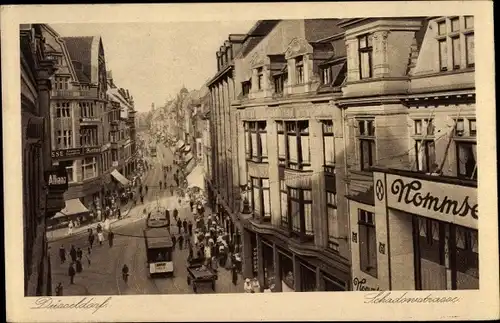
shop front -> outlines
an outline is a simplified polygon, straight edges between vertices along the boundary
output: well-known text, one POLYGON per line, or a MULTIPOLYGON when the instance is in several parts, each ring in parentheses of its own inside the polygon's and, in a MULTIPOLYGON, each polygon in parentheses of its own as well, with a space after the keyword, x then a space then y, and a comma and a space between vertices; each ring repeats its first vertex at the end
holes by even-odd
POLYGON ((450 290, 479 289, 478 223, 477 182, 396 170, 377 169, 374 173, 374 206, 361 205, 351 201, 352 258, 353 286, 355 290, 450 290))

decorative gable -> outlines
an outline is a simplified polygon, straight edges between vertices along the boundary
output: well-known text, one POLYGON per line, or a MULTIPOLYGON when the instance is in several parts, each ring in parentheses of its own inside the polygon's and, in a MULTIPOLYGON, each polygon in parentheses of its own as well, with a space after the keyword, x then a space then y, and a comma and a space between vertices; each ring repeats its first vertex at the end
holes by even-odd
POLYGON ((290 43, 287 48, 285 52, 285 57, 287 60, 295 57, 313 53, 313 48, 305 39, 301 38, 294 38, 290 43))
POLYGON ((261 52, 259 51, 260 52, 255 52, 252 56, 250 60, 250 64, 251 68, 255 68, 260 67, 269 63, 269 61, 268 57, 261 52))

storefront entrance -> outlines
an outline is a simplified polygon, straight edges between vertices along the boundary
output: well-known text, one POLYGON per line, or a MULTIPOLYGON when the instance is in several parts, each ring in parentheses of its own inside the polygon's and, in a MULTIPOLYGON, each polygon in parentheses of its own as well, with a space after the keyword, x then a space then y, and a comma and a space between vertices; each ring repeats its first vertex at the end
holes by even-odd
POLYGON ((279 258, 281 271, 280 274, 280 278, 282 286, 282 292, 295 292, 295 284, 294 286, 295 281, 294 272, 293 259, 292 255, 287 252, 283 250, 279 250, 279 258))

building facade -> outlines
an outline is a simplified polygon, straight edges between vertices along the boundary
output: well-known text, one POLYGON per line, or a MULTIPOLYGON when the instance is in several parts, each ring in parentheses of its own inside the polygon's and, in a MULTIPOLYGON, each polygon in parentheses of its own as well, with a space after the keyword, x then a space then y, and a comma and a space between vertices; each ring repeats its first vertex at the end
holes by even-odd
POLYGON ((336 103, 341 108, 345 120, 346 156, 352 261, 353 289, 358 290, 411 290, 478 289, 477 178, 474 59, 474 22, 472 16, 452 17, 367 19, 350 19, 343 22, 347 48, 348 75, 342 98, 336 103))
POLYGON ((53 216, 64 207, 63 193, 67 188, 67 178, 64 170, 52 168, 51 157, 50 97, 51 85, 50 79, 55 71, 55 61, 47 52, 42 30, 45 26, 36 24, 20 25, 21 109, 22 132, 21 139, 22 144, 23 218, 24 287, 25 296, 33 296, 52 295, 52 288, 50 258, 46 236, 46 228, 47 220, 53 216))
POLYGON ((350 285, 350 254, 347 236, 348 219, 345 200, 341 197, 345 194, 344 179, 343 140, 341 112, 333 103, 341 94, 340 86, 345 80, 346 51, 339 19, 318 19, 314 20, 284 20, 274 22, 268 33, 251 50, 240 52, 235 61, 237 80, 241 85, 241 91, 232 107, 238 110, 238 152, 240 184, 245 185, 250 215, 244 216, 244 277, 258 277, 261 285, 270 287, 276 292, 328 290, 333 291, 348 290, 350 285))
POLYGON ((128 185, 128 180, 121 174, 133 167, 124 167, 126 163, 131 161, 133 156, 129 112, 133 110, 133 100, 126 90, 117 90, 112 81, 112 76, 107 74, 104 49, 102 40, 100 36, 78 37, 61 37, 51 26, 44 26, 43 33, 47 41, 48 53, 55 59, 58 70, 52 79, 54 85, 52 90, 50 119, 52 129, 51 144, 53 164, 65 167, 68 173, 69 189, 65 194, 66 206, 54 219, 54 226, 77 216, 87 220, 90 213, 100 214, 104 194, 117 185, 128 185))

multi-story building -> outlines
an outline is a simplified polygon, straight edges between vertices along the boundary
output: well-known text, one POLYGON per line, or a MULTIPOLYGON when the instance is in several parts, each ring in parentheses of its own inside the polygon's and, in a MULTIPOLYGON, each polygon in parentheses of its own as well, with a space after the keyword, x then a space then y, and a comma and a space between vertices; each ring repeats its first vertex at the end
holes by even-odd
POLYGON ((345 200, 341 198, 345 193, 344 180, 343 139, 341 112, 333 102, 342 95, 340 85, 345 81, 346 61, 346 49, 338 19, 318 19, 314 20, 283 20, 275 23, 272 29, 250 50, 240 52, 235 58, 236 78, 242 89, 232 107, 238 110, 238 154, 240 183, 247 185, 247 197, 250 216, 244 216, 244 277, 258 277, 262 285, 274 285, 274 291, 309 291, 322 290, 337 291, 348 290, 350 285, 350 253, 347 237, 348 219, 345 200))
MULTIPOLYGON (((82 216, 83 221, 91 212, 101 208, 104 194, 113 187, 113 178, 122 185, 127 185, 128 181, 122 174, 123 170, 114 169, 123 166, 126 158, 133 156, 127 123, 129 119, 128 110, 133 110, 133 102, 127 91, 120 90, 118 94, 118 106, 108 102, 108 79, 102 40, 100 36, 78 37, 62 37, 51 27, 45 25, 43 32, 47 45, 48 53, 55 59, 58 70, 54 76, 51 101, 52 153, 53 164, 65 167, 68 173, 69 189, 65 194, 66 206, 54 219, 54 225, 77 216, 82 216), (121 136, 118 143, 110 141, 119 134, 121 136)), ((113 85, 109 90, 115 95, 117 91, 113 85)))
POLYGON ((232 34, 216 53, 217 63, 217 74, 207 82, 211 98, 210 130, 211 152, 211 162, 212 170, 208 173, 212 175, 206 179, 210 206, 216 213, 229 236, 229 240, 235 245, 235 252, 241 253, 242 240, 241 236, 242 228, 238 219, 240 207, 240 198, 241 190, 238 169, 236 112, 231 108, 231 103, 237 98, 241 85, 234 78, 234 57, 239 52, 246 41, 246 47, 250 49, 254 44, 256 39, 260 39, 271 27, 270 24, 263 24, 248 35, 232 34))
POLYGON ((423 18, 350 19, 343 22, 347 47, 348 76, 339 105, 344 117, 346 169, 348 173, 348 190, 352 260, 353 288, 357 290, 460 289, 479 289, 477 210, 477 177, 474 54, 474 17, 468 16, 423 18))
POLYGON ((64 207, 63 193, 67 188, 67 179, 65 169, 56 169, 52 167, 51 155, 50 98, 51 85, 50 78, 55 71, 55 60, 47 53, 42 30, 45 26, 36 24, 21 24, 20 29, 21 104, 22 133, 21 138, 22 150, 23 214, 24 292, 26 296, 52 295, 51 268, 46 235, 46 228, 47 220, 53 216, 64 207))

